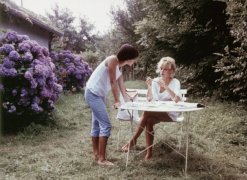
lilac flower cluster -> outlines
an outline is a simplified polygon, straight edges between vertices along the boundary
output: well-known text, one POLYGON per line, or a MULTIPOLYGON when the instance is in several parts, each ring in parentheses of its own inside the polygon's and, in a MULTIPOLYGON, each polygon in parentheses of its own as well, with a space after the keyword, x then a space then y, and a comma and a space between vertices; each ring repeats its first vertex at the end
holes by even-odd
POLYGON ((51 56, 52 60, 56 66, 56 68, 55 72, 57 76, 58 80, 59 83, 62 84, 64 90, 73 90, 74 88, 78 91, 85 86, 85 84, 88 78, 91 74, 92 70, 86 62, 78 55, 71 53, 71 51, 64 50, 58 53, 53 52, 50 56, 51 56))
POLYGON ((62 91, 62 87, 59 83, 58 85, 56 76, 54 72, 55 68, 54 64, 49 56, 49 52, 47 48, 41 46, 35 41, 30 40, 28 36, 23 35, 19 35, 15 32, 8 32, 0 43, 0 76, 1 80, 0 87, 0 91, 3 95, 2 96, 2 106, 8 113, 12 113, 21 114, 24 112, 30 111, 35 113, 48 112, 53 111, 55 101, 59 99, 59 95, 62 91))

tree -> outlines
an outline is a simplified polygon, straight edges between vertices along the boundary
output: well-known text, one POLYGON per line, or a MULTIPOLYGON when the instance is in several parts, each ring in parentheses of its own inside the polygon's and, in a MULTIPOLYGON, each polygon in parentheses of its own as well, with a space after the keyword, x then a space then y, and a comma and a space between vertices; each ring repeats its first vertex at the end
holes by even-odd
POLYGON ((54 12, 50 14, 47 14, 48 17, 52 22, 55 25, 64 32, 64 34, 62 38, 62 43, 60 39, 55 39, 53 50, 62 50, 60 49, 69 50, 78 53, 82 52, 88 49, 94 50, 95 52, 95 38, 96 38, 91 32, 94 28, 94 26, 85 18, 80 17, 79 20, 79 27, 75 27, 75 18, 70 10, 66 8, 61 10, 57 4, 52 10, 54 12))
POLYGON ((217 63, 216 68, 216 72, 222 76, 217 80, 220 86, 220 92, 219 94, 221 98, 234 100, 243 102, 247 102, 247 54, 246 49, 247 51, 247 38, 246 40, 247 32, 247 11, 246 7, 247 5, 247 1, 235 0, 237 1, 227 1, 227 14, 230 16, 227 22, 231 28, 231 35, 234 39, 233 44, 228 44, 225 48, 225 53, 220 54, 221 58, 217 63))
POLYGON ((63 36, 62 43, 58 43, 60 39, 55 39, 55 45, 53 46, 53 50, 54 48, 63 49, 67 49, 72 50, 73 46, 73 44, 76 40, 76 36, 75 38, 76 32, 75 28, 73 25, 75 18, 76 17, 72 16, 72 12, 70 10, 66 8, 61 10, 57 4, 52 10, 53 12, 53 14, 47 14, 48 18, 50 19, 53 24, 63 31, 64 35, 63 36))
MULTIPOLYGON (((140 36, 136 34, 135 29, 135 24, 145 16, 145 10, 141 1, 131 0, 127 0, 125 1, 127 9, 126 10, 116 9, 111 11, 112 16, 114 24, 115 24, 115 28, 112 32, 108 34, 108 37, 112 40, 110 41, 114 43, 112 45, 116 47, 116 43, 119 46, 124 43, 130 43, 134 45, 138 48, 140 52, 144 51, 144 49, 138 43, 139 38, 140 40, 140 36)), ((142 56, 142 54, 140 54, 140 60, 138 64, 131 71, 135 70, 135 75, 136 73, 137 77, 141 78, 145 75, 142 74, 146 74, 143 70, 143 66, 146 65, 142 63, 145 56, 142 56), (139 70, 142 69, 141 71, 139 70)), ((125 71, 129 71, 128 69, 125 71)), ((134 74, 133 71, 132 74, 134 74)))
POLYGON ((113 16, 113 21, 115 25, 115 31, 120 34, 122 38, 121 38, 123 42, 128 42, 133 44, 137 43, 135 42, 140 38, 135 34, 134 29, 135 31, 135 23, 139 21, 144 16, 144 12, 142 6, 142 5, 139 1, 133 0, 127 0, 125 1, 127 8, 127 10, 115 9, 117 10, 111 10, 112 18, 113 16))

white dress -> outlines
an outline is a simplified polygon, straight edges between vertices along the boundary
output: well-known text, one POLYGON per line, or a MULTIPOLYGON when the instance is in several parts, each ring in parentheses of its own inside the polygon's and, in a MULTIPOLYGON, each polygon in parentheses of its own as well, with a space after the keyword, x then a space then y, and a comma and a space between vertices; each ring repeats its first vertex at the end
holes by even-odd
MULTIPOLYGON (((166 90, 160 93, 160 87, 158 83, 156 83, 160 80, 157 78, 155 78, 152 82, 152 89, 153 101, 172 101, 172 98, 166 90)), ((181 85, 179 80, 175 78, 173 78, 169 84, 168 86, 175 94, 181 98, 180 89, 181 89, 181 85)), ((181 114, 180 112, 168 112, 169 117, 174 121, 178 120, 177 119, 181 114)))

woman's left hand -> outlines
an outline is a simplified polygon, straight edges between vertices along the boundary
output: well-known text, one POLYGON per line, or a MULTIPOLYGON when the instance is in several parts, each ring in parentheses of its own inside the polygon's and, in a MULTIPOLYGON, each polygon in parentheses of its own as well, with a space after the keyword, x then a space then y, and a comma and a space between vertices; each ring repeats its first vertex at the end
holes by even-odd
POLYGON ((163 80, 159 80, 159 84, 161 88, 162 86, 164 89, 168 89, 166 88, 168 87, 163 80))

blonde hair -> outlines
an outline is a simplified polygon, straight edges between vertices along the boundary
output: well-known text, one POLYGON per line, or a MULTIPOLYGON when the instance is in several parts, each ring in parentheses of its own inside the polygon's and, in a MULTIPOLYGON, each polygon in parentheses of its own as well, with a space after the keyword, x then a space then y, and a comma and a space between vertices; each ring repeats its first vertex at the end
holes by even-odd
POLYGON ((161 68, 162 66, 171 65, 171 67, 174 73, 173 72, 173 76, 175 75, 176 67, 175 60, 172 58, 168 56, 166 57, 161 58, 157 65, 156 73, 160 73, 161 68))

